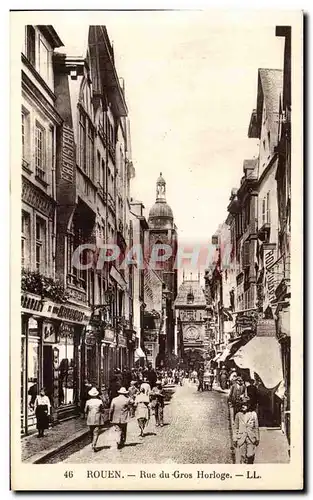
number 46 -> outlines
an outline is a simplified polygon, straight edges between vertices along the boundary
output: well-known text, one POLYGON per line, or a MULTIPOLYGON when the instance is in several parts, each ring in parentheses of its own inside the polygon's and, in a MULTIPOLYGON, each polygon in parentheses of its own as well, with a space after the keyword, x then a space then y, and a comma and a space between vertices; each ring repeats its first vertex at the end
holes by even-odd
POLYGON ((65 471, 64 476, 66 478, 73 478, 73 471, 65 471))

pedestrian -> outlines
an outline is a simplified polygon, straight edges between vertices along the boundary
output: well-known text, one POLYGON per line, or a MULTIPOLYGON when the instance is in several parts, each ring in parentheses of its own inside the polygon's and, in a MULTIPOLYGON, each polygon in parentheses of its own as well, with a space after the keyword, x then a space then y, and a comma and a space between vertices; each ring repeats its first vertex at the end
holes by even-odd
POLYGON ((194 369, 191 374, 191 376, 193 383, 196 383, 197 375, 197 373, 195 369, 194 369))
POLYGON ((150 418, 150 412, 149 403, 150 401, 149 396, 146 395, 145 392, 144 388, 141 388, 139 394, 136 395, 134 404, 136 409, 135 413, 140 431, 139 437, 144 437, 144 430, 150 418))
POLYGON ((237 377, 237 378, 230 388, 230 392, 228 398, 228 402, 233 409, 234 413, 234 418, 236 414, 240 409, 242 403, 242 399, 246 396, 246 388, 243 380, 242 377, 237 377))
POLYGON ((249 407, 249 399, 245 398, 241 404, 240 409, 236 415, 234 425, 234 446, 239 447, 240 453, 240 463, 245 464, 252 464, 254 463, 256 448, 259 444, 259 427, 258 418, 256 412, 249 407))
POLYGON ((209 371, 208 379, 209 381, 209 385, 208 387, 209 391, 212 391, 213 384, 214 378, 214 372, 212 368, 210 368, 209 371))
POLYGON ((140 387, 140 391, 143 387, 145 393, 148 397, 150 396, 151 388, 150 384, 149 384, 147 379, 148 378, 144 377, 143 381, 140 387))
POLYGON ((100 422, 100 426, 103 426, 108 422, 109 418, 110 399, 107 387, 103 384, 99 392, 99 396, 102 402, 102 409, 100 422))
POLYGON ((84 418, 85 407, 86 403, 89 398, 89 396, 88 394, 91 388, 92 388, 92 384, 90 383, 88 379, 85 379, 81 392, 80 409, 82 418, 84 418))
POLYGON ((204 385, 204 371, 202 367, 200 367, 197 375, 198 381, 198 389, 196 390, 200 391, 200 389, 203 393, 204 388, 203 383, 204 385))
POLYGON ((114 429, 117 435, 115 444, 117 449, 121 448, 125 445, 127 433, 127 424, 129 420, 129 403, 128 392, 124 386, 118 390, 118 396, 113 399, 111 403, 110 410, 110 422, 114 425, 114 429))
POLYGON ((87 400, 85 407, 85 415, 87 419, 87 425, 89 426, 91 441, 91 446, 94 452, 96 450, 96 445, 99 437, 100 425, 102 425, 103 419, 103 414, 102 416, 103 408, 103 403, 98 390, 94 387, 92 387, 88 394, 91 398, 87 400))
POLYGON ((235 368, 232 368, 231 371, 229 378, 229 384, 230 388, 231 386, 235 381, 237 378, 238 377, 237 372, 235 368))
POLYGON ((151 389, 155 386, 157 380, 157 376, 156 372, 153 368, 151 364, 148 367, 147 375, 147 379, 150 385, 151 389))
POLYGON ((164 413, 164 401, 165 395, 162 384, 161 380, 158 380, 155 387, 154 388, 151 393, 151 399, 152 401, 151 406, 153 409, 155 417, 155 422, 156 426, 158 426, 163 427, 164 425, 163 417, 164 413))
POLYGON ((51 405, 50 401, 48 397, 45 393, 45 389, 41 388, 39 395, 37 395, 34 403, 34 409, 37 421, 38 438, 44 437, 44 430, 49 428, 49 419, 51 412, 51 405))
POLYGON ((134 381, 131 381, 129 389, 129 396, 130 412, 130 416, 133 418, 135 415, 135 399, 139 391, 136 384, 137 384, 136 380, 132 380, 134 381))
POLYGON ((250 401, 250 409, 256 411, 257 411, 258 399, 258 390, 255 384, 255 380, 251 378, 248 382, 247 387, 247 396, 249 397, 250 401))
POLYGON ((220 373, 219 380, 220 378, 220 386, 222 390, 223 390, 227 389, 228 373, 226 369, 225 365, 223 365, 221 370, 220 373))

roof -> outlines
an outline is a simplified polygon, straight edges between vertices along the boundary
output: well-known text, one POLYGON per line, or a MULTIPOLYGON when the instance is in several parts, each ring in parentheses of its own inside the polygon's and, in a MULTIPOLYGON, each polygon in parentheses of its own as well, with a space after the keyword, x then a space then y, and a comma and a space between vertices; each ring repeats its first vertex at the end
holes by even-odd
POLYGON ((280 96, 282 95, 283 87, 283 71, 279 69, 272 69, 260 68, 258 71, 258 79, 257 102, 257 109, 252 112, 249 128, 249 137, 256 138, 260 138, 262 122, 263 104, 265 103, 267 116, 271 121, 275 113, 279 113, 280 96))
MULTIPOLYGON (((283 71, 276 69, 259 69, 259 77, 261 82, 263 94, 265 102, 267 109, 267 113, 279 113, 279 97, 282 92, 283 86, 283 71)), ((258 108, 256 112, 259 112, 258 108)))
POLYGON ((151 208, 149 214, 149 219, 162 217, 173 219, 173 212, 171 208, 166 202, 162 201, 157 201, 151 208))
POLYGON ((177 296, 175 302, 175 307, 178 308, 182 306, 202 307, 205 308, 206 306, 206 302, 204 293, 199 281, 195 280, 191 280, 189 281, 185 281, 180 285, 177 296), (193 301, 189 303, 188 296, 189 294, 193 296, 193 301))

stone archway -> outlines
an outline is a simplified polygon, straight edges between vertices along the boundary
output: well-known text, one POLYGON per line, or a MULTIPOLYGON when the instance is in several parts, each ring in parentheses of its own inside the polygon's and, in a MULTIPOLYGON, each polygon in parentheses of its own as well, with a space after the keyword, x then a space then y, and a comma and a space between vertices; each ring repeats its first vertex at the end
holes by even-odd
POLYGON ((201 366, 203 366, 205 362, 205 358, 203 349, 201 348, 185 348, 184 351, 184 355, 183 357, 185 366, 189 369, 194 369, 198 370, 201 366))

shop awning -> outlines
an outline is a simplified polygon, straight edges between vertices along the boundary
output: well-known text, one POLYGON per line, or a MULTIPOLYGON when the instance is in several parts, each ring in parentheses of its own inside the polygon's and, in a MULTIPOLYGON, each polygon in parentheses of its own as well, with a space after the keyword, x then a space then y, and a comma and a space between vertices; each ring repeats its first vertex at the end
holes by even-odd
POLYGON ((238 367, 250 369, 251 372, 255 372, 261 379, 266 388, 273 388, 279 384, 283 379, 281 356, 280 347, 278 342, 275 337, 256 336, 250 340, 247 344, 239 348, 239 349, 232 357, 232 358, 238 367))
POLYGON ((232 340, 231 340, 226 347, 223 352, 219 354, 218 361, 221 362, 225 362, 227 358, 235 353, 242 345, 244 341, 243 337, 238 339, 232 340))
POLYGON ((135 359, 144 358, 145 358, 145 355, 143 351, 139 346, 135 351, 135 359))
POLYGON ((220 357, 222 354, 223 353, 218 353, 213 359, 213 361, 218 361, 220 357))

